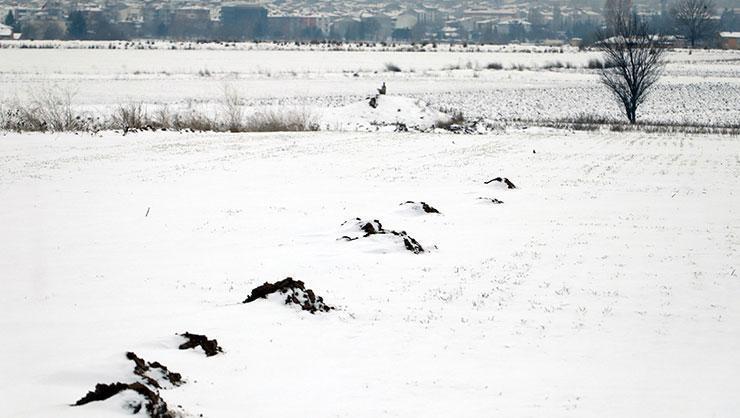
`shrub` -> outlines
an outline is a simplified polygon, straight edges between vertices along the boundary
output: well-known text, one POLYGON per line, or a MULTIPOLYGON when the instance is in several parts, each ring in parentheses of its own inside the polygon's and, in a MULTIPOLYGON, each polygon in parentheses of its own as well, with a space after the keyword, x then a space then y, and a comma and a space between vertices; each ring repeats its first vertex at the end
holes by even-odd
POLYGON ((542 68, 546 70, 559 69, 563 68, 564 67, 563 63, 559 61, 554 61, 556 62, 549 62, 545 64, 544 64, 542 68))
POLYGON ((0 128, 5 130, 24 131, 38 131, 42 132, 49 131, 55 132, 68 131, 85 131, 95 129, 92 122, 92 118, 75 111, 73 105, 74 94, 68 90, 46 88, 32 94, 27 102, 22 102, 16 99, 3 107, 0 117, 0 128))
POLYGON ((588 61, 587 66, 588 69, 602 69, 604 68, 604 64, 602 60, 595 58, 593 58, 588 61))
POLYGON ((319 130, 319 126, 312 114, 308 110, 288 109, 277 110, 275 109, 269 109, 267 110, 261 110, 249 116, 242 130, 246 132, 273 132, 296 131, 315 131, 319 130))
POLYGON ((117 106, 114 110, 111 121, 114 128, 121 129, 125 131, 134 130, 139 130, 152 125, 146 110, 141 102, 132 102, 117 106))
POLYGON ((601 60, 597 58, 594 58, 589 60, 586 66, 586 68, 591 69, 599 69, 614 68, 615 64, 607 62, 601 60))
POLYGON ((205 114, 194 109, 189 109, 182 113, 175 114, 173 118, 172 127, 176 130, 208 131, 218 131, 219 125, 214 119, 209 117, 205 114))
POLYGON ((391 72, 402 72, 401 68, 398 66, 392 63, 386 63, 385 66, 386 71, 391 72))
POLYGON ((232 87, 228 85, 224 87, 224 93, 222 101, 222 107, 225 129, 231 132, 238 132, 241 130, 243 123, 243 115, 241 103, 241 100, 237 91, 232 87))
POLYGON ((493 62, 486 65, 486 69, 493 70, 501 70, 503 69, 503 65, 499 63, 495 62, 493 62))

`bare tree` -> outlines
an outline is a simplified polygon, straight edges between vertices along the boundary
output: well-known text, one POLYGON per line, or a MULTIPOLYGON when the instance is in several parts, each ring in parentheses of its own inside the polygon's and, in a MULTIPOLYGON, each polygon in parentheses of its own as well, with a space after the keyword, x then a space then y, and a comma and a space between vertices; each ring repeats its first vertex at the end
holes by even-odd
POLYGON ((680 0, 672 10, 672 14, 677 24, 688 39, 692 48, 694 48, 696 41, 701 39, 710 32, 713 26, 712 17, 714 13, 714 5, 712 0, 680 0))
POLYGON ((614 36, 609 37, 603 36, 597 46, 605 55, 603 68, 599 70, 601 81, 622 104, 626 115, 630 123, 636 123, 637 108, 643 103, 662 73, 665 64, 664 55, 666 50, 660 45, 660 37, 650 33, 646 24, 635 19, 618 19, 615 27, 614 36))

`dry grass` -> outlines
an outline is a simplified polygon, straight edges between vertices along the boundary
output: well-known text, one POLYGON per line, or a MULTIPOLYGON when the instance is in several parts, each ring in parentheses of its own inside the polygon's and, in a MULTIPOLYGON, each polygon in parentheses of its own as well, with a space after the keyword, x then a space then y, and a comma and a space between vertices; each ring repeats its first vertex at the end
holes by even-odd
POLYGON ((318 123, 312 114, 305 109, 269 109, 267 110, 261 110, 253 114, 248 117, 242 131, 245 132, 267 132, 300 131, 318 131, 319 127, 318 123))
POLYGON ((518 119, 509 122, 560 129, 566 129, 586 131, 607 130, 614 132, 632 132, 665 133, 711 134, 740 135, 740 124, 713 124, 709 125, 693 123, 667 122, 638 122, 633 124, 617 119, 587 114, 582 114, 572 117, 549 120, 526 120, 518 119))
POLYGON ((75 111, 73 104, 74 93, 69 90, 61 89, 44 88, 36 92, 32 92, 26 100, 14 99, 0 107, 0 129, 10 131, 56 132, 71 131, 88 131, 101 129, 96 119, 87 114, 75 111))
POLYGON ((237 91, 230 85, 224 86, 224 91, 222 101, 222 112, 224 127, 225 130, 232 132, 238 132, 242 131, 243 125, 243 114, 241 100, 237 91))

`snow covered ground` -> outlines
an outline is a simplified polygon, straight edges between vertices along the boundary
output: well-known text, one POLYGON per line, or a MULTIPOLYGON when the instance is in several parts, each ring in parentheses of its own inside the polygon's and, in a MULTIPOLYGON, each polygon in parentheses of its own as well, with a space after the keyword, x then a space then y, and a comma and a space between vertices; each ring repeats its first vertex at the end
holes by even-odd
MULTIPOLYGON (((23 99, 47 89, 73 92, 75 105, 107 112, 119 105, 131 102, 141 102, 152 107, 166 105, 172 108, 214 105, 222 99, 225 86, 238 93, 245 107, 291 105, 323 108, 345 106, 372 94, 384 82, 388 82, 388 93, 424 100, 437 108, 461 110, 469 118, 486 118, 497 121, 526 120, 552 120, 587 115, 621 118, 621 108, 599 83, 597 72, 586 68, 589 61, 600 56, 596 51, 579 51, 574 48, 544 48, 520 46, 457 47, 439 46, 435 53, 430 44, 424 51, 404 52, 392 49, 351 47, 338 51, 308 45, 300 47, 244 44, 229 47, 213 44, 178 45, 175 50, 168 44, 156 44, 152 50, 122 49, 124 44, 116 44, 116 49, 63 49, 67 47, 108 47, 111 43, 73 42, 51 43, 61 49, 6 48, 19 45, 44 46, 44 42, 17 43, 0 41, 0 100, 23 99), (402 72, 387 72, 386 63, 398 66, 402 72), (485 69, 490 64, 501 64, 502 70, 485 69), (545 69, 558 63, 572 68, 545 69)), ((677 50, 669 53, 665 75, 639 112, 641 120, 659 123, 671 122, 731 125, 740 125, 740 51, 695 51, 677 50)))
POLYGON ((99 383, 135 380, 127 350, 183 374, 185 385, 160 391, 165 401, 193 416, 220 417, 370 417, 447 416, 732 417, 740 408, 740 306, 737 302, 740 291, 740 143, 731 136, 580 132, 529 129, 482 136, 366 133, 221 134, 140 133, 131 135, 3 134, 0 139, 0 332, 7 339, 0 347, 0 389, 3 417, 126 417, 130 393, 79 407, 68 406, 99 383), (301 280, 337 310, 313 315, 274 298, 241 304, 255 286, 289 277, 301 280), (352 241, 338 239, 347 233, 343 222, 360 217, 415 238, 425 251, 415 255, 393 236, 374 235, 352 241), (185 330, 218 339, 225 352, 208 358, 199 350, 177 350, 185 330), (512 180, 517 189, 482 183, 500 175, 512 180), (424 213, 408 201, 427 202, 442 213, 424 213))

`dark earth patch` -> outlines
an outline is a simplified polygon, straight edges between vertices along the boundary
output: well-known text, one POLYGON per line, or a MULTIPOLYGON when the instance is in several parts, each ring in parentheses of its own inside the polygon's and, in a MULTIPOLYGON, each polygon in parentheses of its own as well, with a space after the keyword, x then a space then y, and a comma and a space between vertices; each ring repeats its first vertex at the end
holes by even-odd
POLYGON ((498 177, 485 182, 483 183, 485 184, 489 184, 493 182, 499 182, 506 185, 508 189, 514 189, 518 188, 507 178, 503 177, 498 177))
POLYGON ((304 310, 314 314, 317 312, 327 312, 336 308, 326 304, 321 296, 316 296, 313 290, 307 289, 302 281, 293 279, 290 277, 274 283, 265 282, 264 284, 253 289, 250 294, 242 303, 249 303, 262 298, 267 298, 268 294, 279 293, 286 297, 285 304, 295 304, 299 306, 304 310))
POLYGON ((215 356, 219 353, 223 352, 216 339, 208 339, 207 336, 186 332, 180 335, 188 340, 179 346, 180 350, 190 349, 192 348, 201 347, 205 353, 207 357, 215 356))
MULTIPOLYGON (((422 201, 418 202, 422 209, 425 213, 440 213, 438 210, 427 203, 422 201)), ((417 202, 411 201, 407 201, 401 204, 416 204, 417 202)))
POLYGON ((133 361, 135 365, 133 373, 142 378, 146 384, 155 388, 160 389, 162 388, 161 384, 155 377, 151 376, 153 369, 158 369, 163 379, 175 386, 179 386, 183 384, 182 378, 182 374, 169 371, 167 367, 158 362, 147 362, 132 352, 128 352, 126 356, 129 360, 133 361))
POLYGON ((98 383, 93 391, 89 391, 84 397, 75 402, 72 406, 79 406, 96 401, 104 401, 126 390, 131 390, 143 397, 144 401, 127 404, 133 414, 137 414, 144 405, 150 418, 175 418, 182 415, 178 412, 170 410, 167 404, 160 396, 159 389, 163 389, 162 382, 168 382, 174 386, 179 386, 183 384, 182 375, 171 371, 165 366, 158 362, 148 362, 132 352, 127 352, 126 357, 134 363, 134 374, 141 378, 142 382, 125 383, 119 382, 107 384, 98 383), (159 379, 152 374, 156 371, 160 375, 159 379))
MULTIPOLYGON (((404 231, 385 230, 379 220, 375 220, 367 222, 359 218, 355 218, 358 228, 365 233, 362 237, 367 237, 373 235, 391 235, 396 236, 402 239, 404 244, 404 247, 415 254, 419 254, 424 252, 424 250, 420 243, 410 236, 404 231)), ((353 241, 358 239, 361 237, 351 237, 346 235, 339 238, 348 241, 353 241)), ((347 224, 346 221, 343 225, 347 224)))
MULTIPOLYGON (((139 382, 129 383, 116 382, 111 384, 96 384, 95 389, 89 392, 82 398, 75 402, 72 406, 80 406, 92 402, 106 400, 126 390, 130 390, 136 392, 144 398, 144 405, 150 418, 174 418, 179 416, 179 414, 169 409, 167 404, 160 396, 158 392, 139 382)), ((141 409, 142 403, 131 405, 133 414, 137 414, 141 409)))

